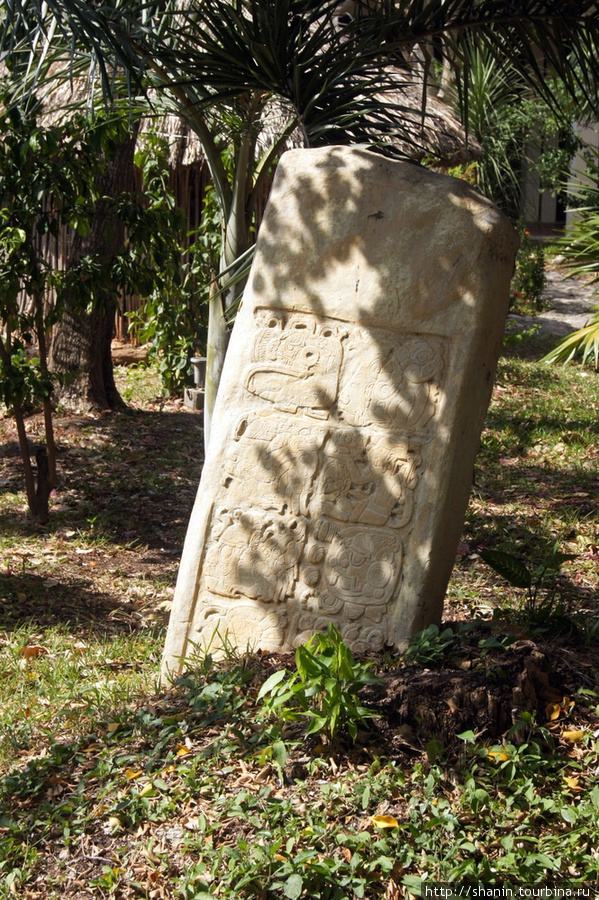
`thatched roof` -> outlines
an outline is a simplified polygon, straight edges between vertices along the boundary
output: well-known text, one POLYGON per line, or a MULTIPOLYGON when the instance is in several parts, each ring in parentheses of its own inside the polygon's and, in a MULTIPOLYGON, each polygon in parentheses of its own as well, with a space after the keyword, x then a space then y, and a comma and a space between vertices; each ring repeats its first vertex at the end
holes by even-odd
MULTIPOLYGON (((386 97, 386 102, 396 101, 403 128, 408 121, 411 141, 393 138, 394 148, 409 158, 419 162, 426 157, 432 158, 438 167, 447 168, 477 159, 481 152, 480 144, 470 135, 467 139, 463 126, 451 109, 431 92, 427 94, 424 116, 422 110, 422 86, 415 82, 407 82, 398 78, 398 86, 394 98, 386 97)), ((166 138, 169 145, 169 162, 172 168, 203 163, 204 155, 200 141, 187 120, 173 114, 145 118, 141 125, 140 134, 157 134, 166 138)), ((258 144, 262 149, 268 149, 289 120, 281 104, 272 102, 262 120, 258 144)), ((286 149, 307 147, 306 139, 300 129, 296 129, 286 143, 286 149)))
MULTIPOLYGON (((410 72, 395 70, 391 75, 396 84, 384 97, 385 104, 397 105, 398 128, 404 132, 407 123, 411 139, 393 138, 394 148, 407 157, 419 162, 426 157, 432 158, 437 166, 444 168, 472 161, 480 156, 481 147, 474 137, 466 135, 463 126, 451 108, 438 97, 433 89, 427 90, 425 110, 423 114, 423 85, 419 72, 419 64, 417 60, 410 72)), ((177 114, 158 114, 142 119, 140 134, 159 134, 167 139, 169 147, 169 162, 173 171, 180 167, 201 164, 205 158, 199 139, 188 122, 177 114)), ((89 97, 89 83, 86 77, 69 77, 57 74, 44 98, 43 122, 53 124, 73 111, 81 108, 81 103, 89 97)), ((258 146, 263 150, 271 146, 289 120, 289 115, 279 101, 272 101, 267 107, 260 126, 258 146)), ((287 141, 286 149, 307 146, 305 136, 298 128, 287 141)))

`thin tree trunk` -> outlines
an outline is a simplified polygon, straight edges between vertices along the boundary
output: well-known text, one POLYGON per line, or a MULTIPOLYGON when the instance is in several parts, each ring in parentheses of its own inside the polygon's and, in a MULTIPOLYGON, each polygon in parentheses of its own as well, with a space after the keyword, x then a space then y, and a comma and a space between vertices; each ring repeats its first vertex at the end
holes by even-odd
MULTIPOLYGON (((46 440, 48 488, 48 494, 53 490, 56 484, 56 448, 54 436, 52 413, 52 407, 50 398, 44 398, 43 403, 44 424, 46 440)), ((36 307, 36 328, 41 372, 48 377, 47 346, 43 310, 43 299, 36 293, 34 300, 36 307)), ((39 460, 38 462, 38 492, 39 490, 39 460)))
MULTIPOLYGON (((24 410, 19 400, 13 399, 12 404, 14 419, 16 424, 19 444, 24 471, 26 492, 29 509, 35 522, 43 525, 48 521, 49 515, 48 502, 51 490, 47 450, 43 448, 39 448, 36 454, 37 464, 37 484, 31 461, 29 443, 24 425, 25 417, 24 410)), ((12 338, 11 327, 7 326, 4 340, 0 339, 0 357, 7 372, 11 370, 12 338)))
POLYGON ((227 333, 222 296, 214 286, 209 302, 206 374, 204 402, 204 449, 207 450, 213 422, 213 412, 215 404, 227 347, 227 333))

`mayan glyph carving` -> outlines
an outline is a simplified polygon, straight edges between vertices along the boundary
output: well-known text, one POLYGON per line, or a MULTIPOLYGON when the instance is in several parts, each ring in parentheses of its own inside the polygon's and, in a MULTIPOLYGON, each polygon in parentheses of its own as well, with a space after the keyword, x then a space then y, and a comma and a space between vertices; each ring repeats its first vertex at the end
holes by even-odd
POLYGON ((320 323, 311 316, 296 314, 287 317, 280 311, 273 310, 266 312, 261 310, 256 318, 257 335, 254 344, 253 361, 244 376, 244 385, 249 392, 274 403, 277 408, 294 412, 302 407, 315 413, 329 409, 337 398, 339 371, 342 359, 342 339, 347 333, 336 324, 320 323))
POLYGON ((470 487, 473 464, 503 328, 516 243, 513 229, 489 203, 462 183, 361 151, 330 148, 286 153, 279 168, 259 238, 250 281, 233 332, 214 417, 211 443, 184 549, 165 653, 165 671, 178 668, 195 645, 212 643, 217 632, 241 647, 288 650, 334 621, 354 651, 375 652, 387 644, 402 644, 418 629, 439 618, 470 487), (418 220, 420 233, 406 223, 418 220))
POLYGON ((411 336, 396 335, 396 341, 387 347, 388 341, 381 342, 374 340, 372 330, 366 333, 359 329, 348 343, 346 365, 347 370, 344 388, 340 396, 340 407, 348 423, 359 426, 367 425, 394 426, 415 433, 426 428, 434 413, 438 395, 438 379, 444 368, 444 346, 442 340, 421 335, 411 336))

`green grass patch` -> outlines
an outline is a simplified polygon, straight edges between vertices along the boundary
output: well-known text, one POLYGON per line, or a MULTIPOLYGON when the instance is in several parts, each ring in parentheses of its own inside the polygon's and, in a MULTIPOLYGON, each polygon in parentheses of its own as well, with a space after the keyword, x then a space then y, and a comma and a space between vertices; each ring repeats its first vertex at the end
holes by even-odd
POLYGON ((444 626, 420 633, 403 657, 393 653, 374 661, 352 659, 341 649, 313 648, 296 673, 293 657, 231 655, 222 664, 201 656, 187 675, 166 689, 157 683, 165 627, 181 547, 201 468, 201 431, 198 417, 157 398, 151 368, 120 372, 133 411, 96 420, 66 416, 59 420, 59 483, 48 528, 36 529, 28 522, 17 461, 6 441, 0 469, 0 898, 173 898, 182 899, 395 898, 421 894, 425 882, 599 885, 599 666, 597 662, 599 566, 598 510, 599 384, 596 373, 579 365, 553 369, 538 364, 539 348, 522 342, 502 360, 474 474, 473 492, 448 594, 444 626), (509 721, 494 730, 474 703, 477 689, 505 707, 509 721), (532 602, 522 571, 536 578, 539 562, 557 549, 560 564, 546 573, 532 602), (439 696, 417 716, 401 712, 428 681, 439 696), (520 574, 521 586, 484 563, 485 551, 492 558, 520 574), (473 703, 470 725, 452 727, 473 703), (440 690, 469 677, 462 692, 440 690), (518 707, 513 690, 534 698, 518 707))

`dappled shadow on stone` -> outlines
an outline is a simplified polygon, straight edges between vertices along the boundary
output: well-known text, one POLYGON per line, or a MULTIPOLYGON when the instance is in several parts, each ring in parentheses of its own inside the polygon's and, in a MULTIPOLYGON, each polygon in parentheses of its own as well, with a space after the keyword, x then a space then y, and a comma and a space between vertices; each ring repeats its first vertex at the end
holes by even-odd
POLYGON ((171 661, 184 656, 187 641, 209 640, 217 624, 242 645, 287 650, 332 620, 355 651, 378 651, 387 641, 398 642, 432 620, 438 621, 468 494, 476 444, 490 390, 505 311, 514 247, 514 233, 493 207, 459 181, 435 176, 414 166, 391 163, 371 153, 333 148, 283 158, 261 230, 253 272, 231 341, 214 419, 210 450, 183 557, 166 656, 171 661))

